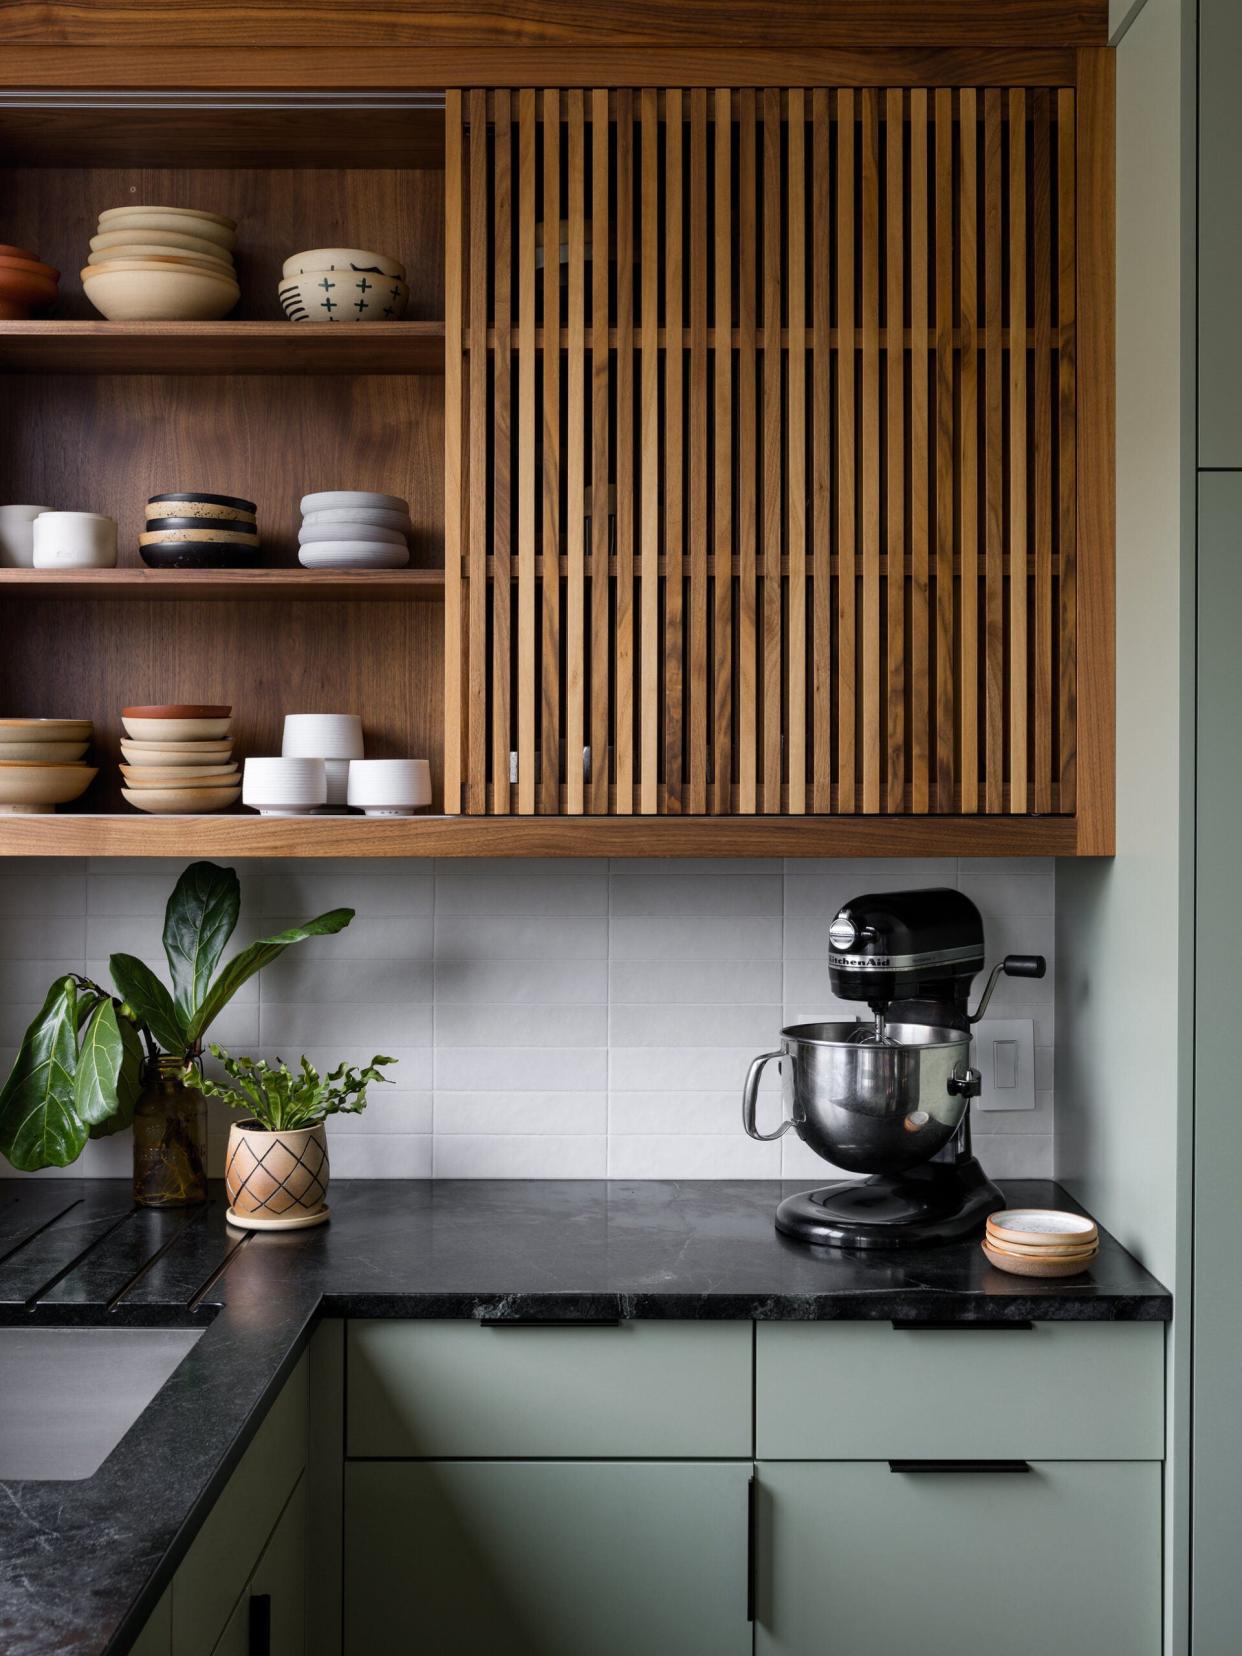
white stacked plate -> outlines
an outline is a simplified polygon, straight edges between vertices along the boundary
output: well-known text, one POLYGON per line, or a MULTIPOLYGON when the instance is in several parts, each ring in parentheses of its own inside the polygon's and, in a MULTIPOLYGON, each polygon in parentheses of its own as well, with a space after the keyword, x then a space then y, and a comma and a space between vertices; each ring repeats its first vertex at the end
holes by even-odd
POLYGON ((332 490, 309 494, 302 499, 303 522, 299 534, 299 562, 309 568, 387 569, 407 566, 409 559, 408 538, 413 530, 407 501, 400 497, 366 491, 332 490))

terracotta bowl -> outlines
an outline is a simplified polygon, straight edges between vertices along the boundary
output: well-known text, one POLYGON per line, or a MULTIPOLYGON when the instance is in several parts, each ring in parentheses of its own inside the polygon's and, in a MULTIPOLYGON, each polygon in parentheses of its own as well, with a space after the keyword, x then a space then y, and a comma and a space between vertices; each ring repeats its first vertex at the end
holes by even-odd
POLYGON ((322 1123, 311 1127, 274 1133, 266 1131, 255 1121, 235 1122, 231 1124, 226 1157, 225 1179, 230 1209, 241 1219, 293 1220, 321 1214, 325 1209, 330 1170, 326 1132, 322 1123))
POLYGON ((84 765, 49 762, 20 762, 0 761, 0 813, 10 814, 24 812, 47 813, 57 806, 79 798, 98 774, 98 768, 84 765))
POLYGON ((11 303, 31 307, 51 303, 57 296, 57 281, 30 267, 5 266, 0 268, 0 297, 11 303))
POLYGON ((58 281, 59 271, 33 256, 20 253, 10 253, 0 250, 0 268, 19 270, 46 277, 54 283, 58 281))
POLYGON ((168 742, 179 742, 198 740, 215 741, 231 734, 231 721, 228 717, 214 718, 138 718, 121 715, 127 734, 140 740, 162 740, 168 742))
POLYGON ((29 250, 8 244, 0 244, 0 256, 15 258, 29 262, 39 262, 37 253, 29 250))
POLYGON ((219 320, 237 305, 241 292, 236 282, 227 276, 202 269, 159 267, 143 269, 123 269, 107 265, 90 267, 83 273, 84 289, 93 306, 108 320, 127 321, 156 320, 178 321, 219 320))
POLYGON ((228 718, 232 710, 230 705, 218 704, 147 704, 129 706, 122 709, 122 716, 143 719, 185 719, 189 718, 208 719, 228 718))

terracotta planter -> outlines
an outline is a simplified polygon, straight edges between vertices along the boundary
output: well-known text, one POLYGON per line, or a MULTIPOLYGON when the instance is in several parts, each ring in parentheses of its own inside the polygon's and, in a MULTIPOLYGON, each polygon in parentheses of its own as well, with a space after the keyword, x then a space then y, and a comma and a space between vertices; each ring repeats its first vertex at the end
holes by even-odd
POLYGON ((265 1130, 253 1119, 231 1124, 227 1150, 225 1178, 231 1213, 241 1223, 282 1225, 309 1224, 327 1216, 326 1200, 330 1166, 324 1124, 301 1129, 272 1132, 265 1130))

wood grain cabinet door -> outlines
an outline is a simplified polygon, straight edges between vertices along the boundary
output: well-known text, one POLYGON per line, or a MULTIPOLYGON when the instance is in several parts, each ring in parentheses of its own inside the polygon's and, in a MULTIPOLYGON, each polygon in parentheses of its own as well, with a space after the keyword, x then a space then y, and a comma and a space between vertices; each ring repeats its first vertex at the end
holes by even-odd
MULTIPOLYGON (((1090 625, 1111 640, 1111 561, 1106 490, 1090 545, 1079 546, 1080 376, 1080 307, 1079 212, 1088 208, 1076 85, 451 90, 447 107, 446 809, 477 814, 1074 814, 1079 808, 1079 648, 1083 595, 1098 607, 1090 625)), ((1107 709, 1091 705, 1092 728, 1110 749, 1107 709)), ((1096 764, 1089 786, 1112 787, 1096 764)))

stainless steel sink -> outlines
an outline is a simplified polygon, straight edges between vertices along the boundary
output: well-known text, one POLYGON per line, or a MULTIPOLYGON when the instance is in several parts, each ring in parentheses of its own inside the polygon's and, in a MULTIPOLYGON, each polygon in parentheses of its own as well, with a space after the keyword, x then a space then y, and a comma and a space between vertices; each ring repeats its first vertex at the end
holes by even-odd
POLYGON ((91 1476, 205 1332, 120 1329, 0 1328, 0 1479, 73 1480, 91 1476))

